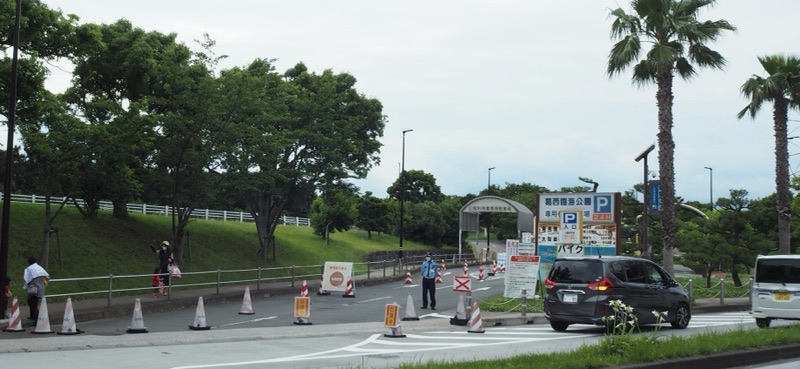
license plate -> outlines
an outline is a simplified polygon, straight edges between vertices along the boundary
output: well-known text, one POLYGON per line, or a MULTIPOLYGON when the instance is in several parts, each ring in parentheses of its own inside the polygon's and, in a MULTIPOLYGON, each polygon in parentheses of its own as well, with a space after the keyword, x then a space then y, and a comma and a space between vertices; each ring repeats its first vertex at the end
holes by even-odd
POLYGON ((576 303, 578 302, 578 298, 577 294, 564 294, 563 298, 563 302, 566 303, 576 303))
POLYGON ((776 292, 774 295, 775 300, 778 301, 789 301, 789 293, 781 292, 776 292))

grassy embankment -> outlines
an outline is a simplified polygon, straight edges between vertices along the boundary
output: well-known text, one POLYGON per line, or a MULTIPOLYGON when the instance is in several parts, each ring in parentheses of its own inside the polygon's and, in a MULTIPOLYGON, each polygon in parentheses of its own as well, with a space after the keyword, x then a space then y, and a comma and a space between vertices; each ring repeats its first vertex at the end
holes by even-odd
MULTIPOLYGON (((300 266, 319 265, 327 261, 363 262, 370 251, 397 250, 398 238, 389 235, 373 233, 371 239, 367 238, 367 233, 359 230, 332 233, 330 245, 314 234, 310 227, 280 226, 276 229, 277 261, 264 261, 257 258, 258 242, 254 224, 231 221, 193 220, 188 227, 188 248, 179 264, 183 272, 267 268, 296 265, 300 266)), ((76 209, 70 207, 64 209, 53 224, 60 230, 59 236, 52 235, 47 269, 52 278, 67 278, 151 274, 157 265, 157 257, 148 246, 154 241, 170 240, 171 218, 167 216, 132 214, 130 220, 114 219, 109 212, 101 212, 96 220, 84 219, 76 209)), ((43 220, 44 206, 36 204, 12 203, 9 257, 9 275, 12 281, 12 290, 15 295, 22 295, 22 273, 29 255, 39 256, 43 238, 43 220)), ((66 293, 61 288, 88 290, 107 289, 107 282, 97 280, 65 283, 52 283, 48 288, 48 294, 66 293)), ((149 286, 149 277, 115 281, 115 288, 149 286)), ((285 270, 262 271, 262 277, 281 277, 290 274, 285 270)), ((403 248, 408 250, 427 249, 427 246, 405 240, 403 248)), ((204 279, 215 280, 215 275, 197 276, 198 282, 204 279)), ((254 278, 254 272, 245 278, 254 278)))

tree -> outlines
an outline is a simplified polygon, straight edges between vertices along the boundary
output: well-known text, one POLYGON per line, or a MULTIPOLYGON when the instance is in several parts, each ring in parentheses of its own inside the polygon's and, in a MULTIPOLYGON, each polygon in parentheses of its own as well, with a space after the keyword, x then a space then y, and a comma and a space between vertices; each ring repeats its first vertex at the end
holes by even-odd
POLYGON ((754 119, 764 102, 773 102, 773 124, 775 135, 775 167, 776 175, 778 232, 779 248, 781 254, 791 254, 791 210, 790 203, 791 199, 790 186, 787 124, 789 108, 798 108, 800 92, 800 58, 794 56, 776 55, 757 57, 762 66, 769 76, 765 78, 755 75, 746 81, 741 87, 741 93, 750 99, 750 103, 737 114, 739 119, 748 114, 754 119))
POLYGON ((444 198, 440 188, 437 184, 434 176, 421 170, 407 170, 403 180, 403 176, 399 177, 387 190, 388 195, 392 198, 400 200, 402 189, 405 188, 405 193, 404 202, 417 203, 428 201, 439 202, 444 198), (400 182, 404 180, 405 184, 400 182))
POLYGON ((332 190, 318 197, 312 202, 311 209, 309 216, 315 234, 325 238, 327 245, 330 241, 329 235, 336 231, 345 232, 354 225, 357 217, 357 211, 356 200, 353 193, 341 190, 332 190))
POLYGON ((642 51, 642 42, 648 42, 652 44, 645 57, 633 66, 633 83, 641 85, 655 83, 657 87, 659 167, 661 192, 662 237, 664 256, 663 265, 670 274, 674 274, 673 259, 674 240, 676 228, 675 223, 674 153, 675 145, 672 134, 673 118, 672 110, 673 104, 672 86, 675 74, 686 80, 697 74, 693 63, 701 67, 720 69, 725 65, 725 59, 717 52, 709 48, 706 43, 715 41, 727 30, 732 31, 736 28, 724 20, 700 22, 696 17, 702 9, 715 4, 716 0, 632 0, 633 14, 628 14, 621 7, 611 11, 610 16, 614 19, 611 29, 611 37, 620 40, 614 44, 608 56, 607 73, 610 77, 616 76, 635 63, 642 51))
POLYGON ((372 232, 387 233, 390 229, 390 211, 388 201, 372 196, 372 192, 367 191, 363 196, 359 197, 357 207, 358 212, 356 222, 356 226, 361 229, 367 231, 368 238, 371 239, 372 232))

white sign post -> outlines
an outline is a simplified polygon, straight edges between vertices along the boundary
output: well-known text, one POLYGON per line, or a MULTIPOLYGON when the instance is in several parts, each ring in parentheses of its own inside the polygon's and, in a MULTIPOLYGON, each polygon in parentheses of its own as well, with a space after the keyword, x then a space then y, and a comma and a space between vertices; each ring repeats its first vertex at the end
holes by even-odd
POLYGON ((536 286, 538 280, 539 266, 539 256, 521 255, 512 255, 507 270, 505 281, 504 298, 521 298, 523 288, 528 292, 533 291, 535 296, 536 286))

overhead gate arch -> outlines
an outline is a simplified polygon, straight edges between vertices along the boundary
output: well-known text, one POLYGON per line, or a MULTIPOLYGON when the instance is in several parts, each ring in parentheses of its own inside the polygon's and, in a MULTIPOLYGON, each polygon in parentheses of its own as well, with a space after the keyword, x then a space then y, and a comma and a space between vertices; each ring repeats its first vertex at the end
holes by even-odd
POLYGON ((516 201, 496 196, 482 196, 474 199, 465 204, 460 210, 459 221, 459 258, 462 253, 462 232, 480 231, 479 218, 480 213, 517 213, 517 234, 519 235, 525 232, 533 233, 534 227, 533 212, 524 205, 516 201))

